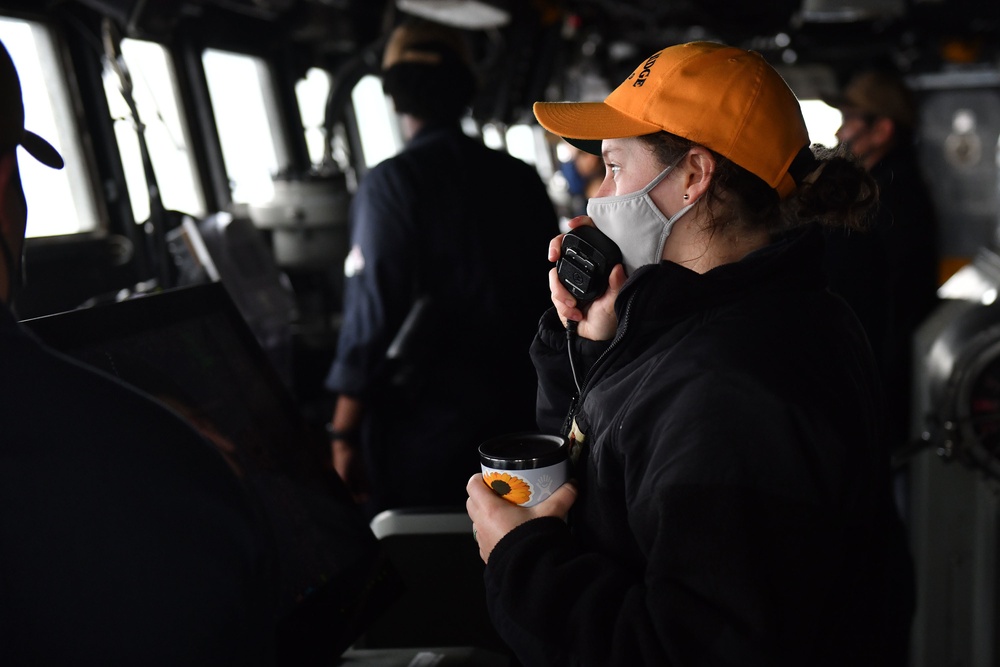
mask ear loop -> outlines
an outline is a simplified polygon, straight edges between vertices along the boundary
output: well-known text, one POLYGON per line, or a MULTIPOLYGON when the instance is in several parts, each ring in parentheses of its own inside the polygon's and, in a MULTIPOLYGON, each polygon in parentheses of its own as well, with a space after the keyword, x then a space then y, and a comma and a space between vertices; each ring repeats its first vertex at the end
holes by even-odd
MULTIPOLYGON (((670 234, 675 223, 695 206, 701 198, 699 197, 680 209, 667 219, 663 226, 663 230, 660 237, 658 246, 660 255, 662 255, 666 240, 670 234)), ((685 193, 684 198, 685 200, 690 197, 685 193)))

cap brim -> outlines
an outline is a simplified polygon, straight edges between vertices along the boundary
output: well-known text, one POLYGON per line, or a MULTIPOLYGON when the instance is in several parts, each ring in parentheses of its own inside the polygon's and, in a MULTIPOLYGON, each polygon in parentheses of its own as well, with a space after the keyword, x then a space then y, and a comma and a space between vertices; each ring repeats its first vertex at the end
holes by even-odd
POLYGON ((601 140, 639 136, 659 132, 662 128, 657 125, 639 120, 625 114, 602 102, 536 102, 533 106, 534 115, 543 128, 562 137, 571 144, 587 152, 601 155, 601 140))
POLYGON ((64 161, 62 157, 56 149, 51 144, 41 137, 25 129, 20 144, 25 150, 37 160, 45 165, 55 169, 62 169, 64 166, 64 161))
POLYGON ((598 156, 602 155, 602 140, 577 139, 566 137, 562 137, 564 141, 584 152, 598 156))

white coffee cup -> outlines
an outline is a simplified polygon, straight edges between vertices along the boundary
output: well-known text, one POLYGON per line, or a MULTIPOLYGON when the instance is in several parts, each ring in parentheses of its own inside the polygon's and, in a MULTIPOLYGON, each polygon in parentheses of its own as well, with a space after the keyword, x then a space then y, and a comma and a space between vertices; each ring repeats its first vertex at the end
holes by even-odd
POLYGON ((569 472, 567 439, 561 436, 533 433, 514 433, 491 439, 481 444, 479 448, 483 480, 498 495, 515 504, 525 507, 530 507, 549 497, 557 488, 567 481, 569 472))

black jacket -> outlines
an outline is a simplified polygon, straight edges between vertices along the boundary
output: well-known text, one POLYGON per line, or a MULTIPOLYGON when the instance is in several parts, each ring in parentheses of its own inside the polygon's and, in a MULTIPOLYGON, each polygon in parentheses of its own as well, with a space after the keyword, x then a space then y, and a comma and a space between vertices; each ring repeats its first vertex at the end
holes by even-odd
MULTIPOLYGON (((580 344, 581 365, 590 371, 575 418, 583 440, 576 471, 581 491, 568 527, 554 518, 530 521, 503 538, 493 552, 485 573, 494 621, 526 665, 892 665, 887 646, 900 630, 891 581, 906 570, 906 552, 891 553, 900 532, 889 495, 887 454, 882 450, 876 372, 863 332, 847 306, 826 291, 821 273, 822 241, 817 231, 806 231, 702 275, 669 262, 636 271, 618 298, 619 329, 614 342, 580 344)), ((559 428, 571 399, 564 331, 552 311, 544 318, 532 352, 540 376, 539 417, 544 430, 559 428)))
POLYGON ((885 390, 889 446, 897 448, 906 444, 910 438, 911 422, 913 336, 916 330, 937 305, 938 267, 936 214, 929 190, 920 172, 916 151, 909 144, 895 148, 870 170, 879 188, 879 204, 871 229, 864 233, 842 229, 827 229, 825 264, 831 290, 842 297, 856 313, 871 343, 885 390))
POLYGON ((247 490, 217 451, 177 414, 121 383, 47 349, 15 322, 9 310, 0 304, 0 663, 15 665, 274 665, 277 583, 274 540, 247 490))

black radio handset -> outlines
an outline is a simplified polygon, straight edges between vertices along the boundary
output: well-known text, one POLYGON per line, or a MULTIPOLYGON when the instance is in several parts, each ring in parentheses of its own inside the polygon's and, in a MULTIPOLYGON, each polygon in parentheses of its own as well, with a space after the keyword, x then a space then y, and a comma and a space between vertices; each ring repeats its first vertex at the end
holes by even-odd
POLYGON ((593 226, 585 225, 574 228, 565 234, 561 246, 561 256, 556 265, 558 279, 576 299, 578 308, 583 308, 606 291, 610 274, 615 265, 622 262, 622 255, 620 249, 610 238, 593 226))
MULTIPOLYGON (((583 308, 604 293, 608 287, 610 273, 616 264, 622 263, 622 254, 619 248, 610 238, 593 226, 585 225, 574 228, 564 235, 561 246, 561 255, 556 267, 559 280, 576 299, 578 308, 583 308)), ((572 375, 579 397, 581 389, 577 374, 573 348, 573 340, 576 336, 577 322, 570 320, 566 322, 567 348, 572 375)))

